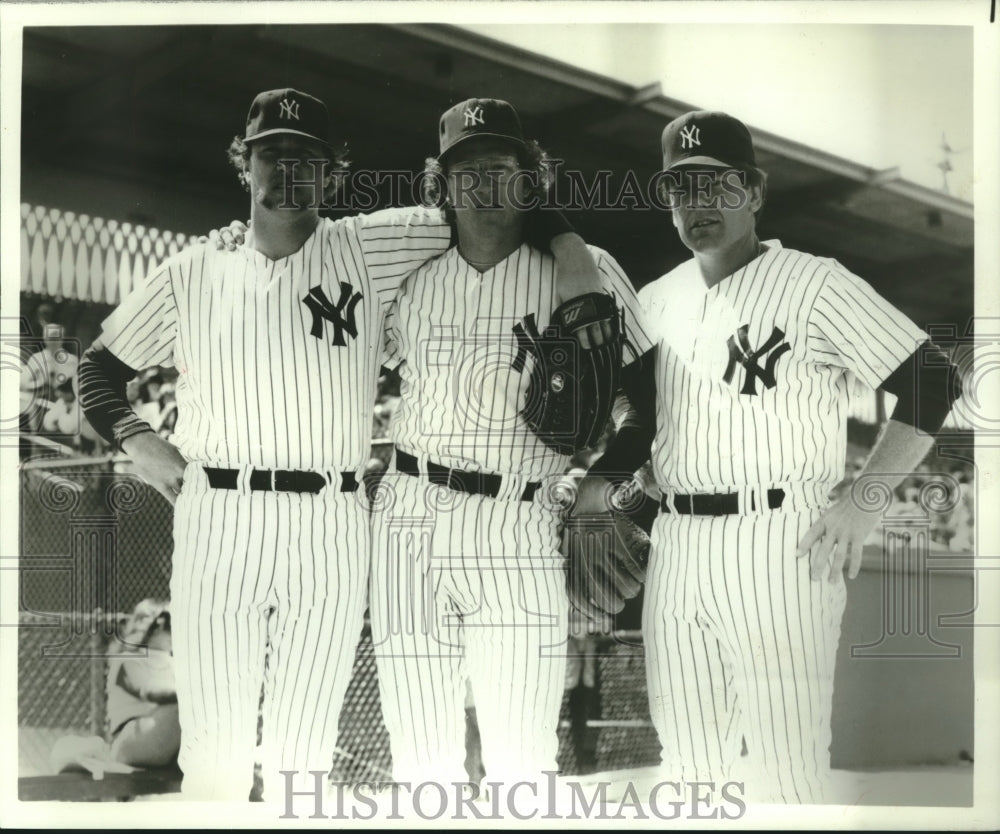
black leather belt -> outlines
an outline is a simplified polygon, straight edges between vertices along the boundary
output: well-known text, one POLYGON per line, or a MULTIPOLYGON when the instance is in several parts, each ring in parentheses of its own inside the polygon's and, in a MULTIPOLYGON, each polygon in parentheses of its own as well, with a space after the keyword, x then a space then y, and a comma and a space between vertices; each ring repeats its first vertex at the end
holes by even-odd
MULTIPOLYGON (((725 493, 723 494, 703 494, 683 495, 677 494, 673 496, 673 510, 680 514, 715 516, 738 514, 740 510, 738 493, 725 493)), ((767 503, 768 509, 776 509, 782 506, 785 494, 784 490, 780 488, 767 489, 767 503)), ((659 502, 662 512, 669 512, 670 508, 667 499, 664 495, 659 502)), ((756 511, 755 492, 750 492, 751 511, 756 511)))
MULTIPOLYGON (((269 470, 253 469, 250 474, 248 486, 251 491, 269 491, 317 494, 331 483, 326 476, 316 471, 292 470, 269 470)), ((211 488, 237 490, 241 470, 205 466, 203 468, 211 488)), ((359 488, 355 472, 342 472, 341 477, 340 492, 354 492, 359 488)))
MULTIPOLYGON (((503 476, 492 474, 453 469, 428 461, 426 474, 430 482, 456 491, 487 496, 494 499, 499 493, 503 476)), ((410 476, 421 477, 417 459, 404 451, 396 450, 396 462, 398 470, 410 476)), ((528 482, 520 495, 520 501, 531 501, 541 485, 540 482, 528 482)))

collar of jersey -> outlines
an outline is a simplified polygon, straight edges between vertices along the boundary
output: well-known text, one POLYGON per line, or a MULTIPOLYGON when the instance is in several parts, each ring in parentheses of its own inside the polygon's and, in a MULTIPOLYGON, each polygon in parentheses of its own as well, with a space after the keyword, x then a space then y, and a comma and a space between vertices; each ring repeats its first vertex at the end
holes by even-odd
MULTIPOLYGON (((520 246, 511 251, 506 257, 500 260, 491 267, 478 274, 482 277, 487 275, 506 263, 515 255, 521 252, 524 248, 530 245, 523 241, 520 246)), ((455 258, 472 269, 476 273, 480 272, 473 264, 462 256, 457 245, 451 250, 455 258)))
POLYGON ((243 249, 247 256, 253 260, 258 267, 270 268, 276 265, 282 265, 290 259, 302 252, 306 247, 319 233, 325 221, 321 217, 312 233, 304 240, 299 248, 293 252, 281 257, 273 259, 256 249, 253 245, 253 233, 252 228, 247 230, 244 240, 243 249))
MULTIPOLYGON (((730 282, 734 277, 743 273, 754 263, 769 256, 773 252, 783 248, 778 238, 761 241, 761 244, 767 248, 752 260, 739 269, 723 278, 711 287, 706 287, 707 292, 719 291, 722 286, 730 282)), ((701 275, 700 270, 696 267, 695 272, 704 287, 704 280, 701 275)), ((692 259, 696 265, 696 261, 692 259)))

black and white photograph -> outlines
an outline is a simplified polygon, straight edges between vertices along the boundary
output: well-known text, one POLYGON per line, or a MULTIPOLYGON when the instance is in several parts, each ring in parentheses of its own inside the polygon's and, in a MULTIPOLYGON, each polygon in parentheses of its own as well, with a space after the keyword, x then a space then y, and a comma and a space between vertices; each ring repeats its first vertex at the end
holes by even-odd
POLYGON ((994 3, 987 2, 5 3, 0 10, 0 253, 3 403, 0 418, 0 825, 36 827, 644 827, 996 829, 1000 683, 1000 532, 996 518, 1000 380, 1000 37, 994 3))

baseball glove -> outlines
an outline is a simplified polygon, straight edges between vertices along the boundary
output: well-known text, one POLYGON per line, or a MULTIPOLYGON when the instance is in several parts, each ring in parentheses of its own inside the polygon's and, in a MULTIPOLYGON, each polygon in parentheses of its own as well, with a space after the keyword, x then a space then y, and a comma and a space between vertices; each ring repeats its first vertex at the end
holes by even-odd
POLYGON ((585 615, 594 619, 619 613, 624 607, 627 600, 637 596, 645 579, 650 549, 650 539, 643 529, 623 512, 613 510, 607 513, 569 516, 563 530, 562 551, 567 560, 567 585, 571 604, 585 615))
POLYGON ((545 445, 567 456, 596 444, 608 421, 619 385, 623 352, 623 336, 620 313, 613 297, 602 293, 589 293, 564 302, 553 312, 551 324, 540 334, 533 315, 526 316, 514 329, 518 342, 518 353, 513 364, 514 370, 521 371, 529 354, 533 357, 525 404, 520 413, 528 426, 545 445), (597 346, 588 335, 596 332, 611 333, 597 346))

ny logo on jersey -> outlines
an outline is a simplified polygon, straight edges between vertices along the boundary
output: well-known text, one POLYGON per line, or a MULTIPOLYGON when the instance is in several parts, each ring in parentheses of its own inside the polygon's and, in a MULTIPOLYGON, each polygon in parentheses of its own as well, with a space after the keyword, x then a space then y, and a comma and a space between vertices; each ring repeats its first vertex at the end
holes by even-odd
POLYGON ((334 327, 333 346, 345 346, 344 334, 345 330, 352 338, 357 339, 357 330, 355 318, 355 308, 363 297, 361 293, 355 291, 350 283, 340 282, 340 296, 337 304, 333 305, 320 285, 311 288, 303 302, 311 312, 313 317, 310 335, 322 339, 324 335, 324 321, 332 323, 334 327))
POLYGON ((299 120, 299 102, 295 99, 290 100, 286 98, 279 103, 279 118, 299 120))
POLYGON ((748 325, 742 325, 737 332, 739 345, 732 335, 727 340, 729 359, 723 378, 726 383, 731 383, 737 363, 741 365, 747 370, 740 394, 753 396, 757 394, 756 381, 758 377, 767 389, 773 388, 776 383, 774 372, 777 360, 785 353, 792 349, 787 342, 779 344, 785 335, 781 329, 775 326, 768 340, 758 350, 751 350, 748 338, 748 325), (765 366, 761 369, 757 359, 773 350, 767 357, 765 366))
POLYGON ((467 127, 474 126, 478 124, 484 124, 483 111, 482 105, 474 108, 466 107, 463 114, 464 116, 464 126, 467 127))
POLYGON ((681 149, 691 149, 696 145, 700 146, 700 129, 695 125, 690 125, 680 129, 681 139, 681 149))

